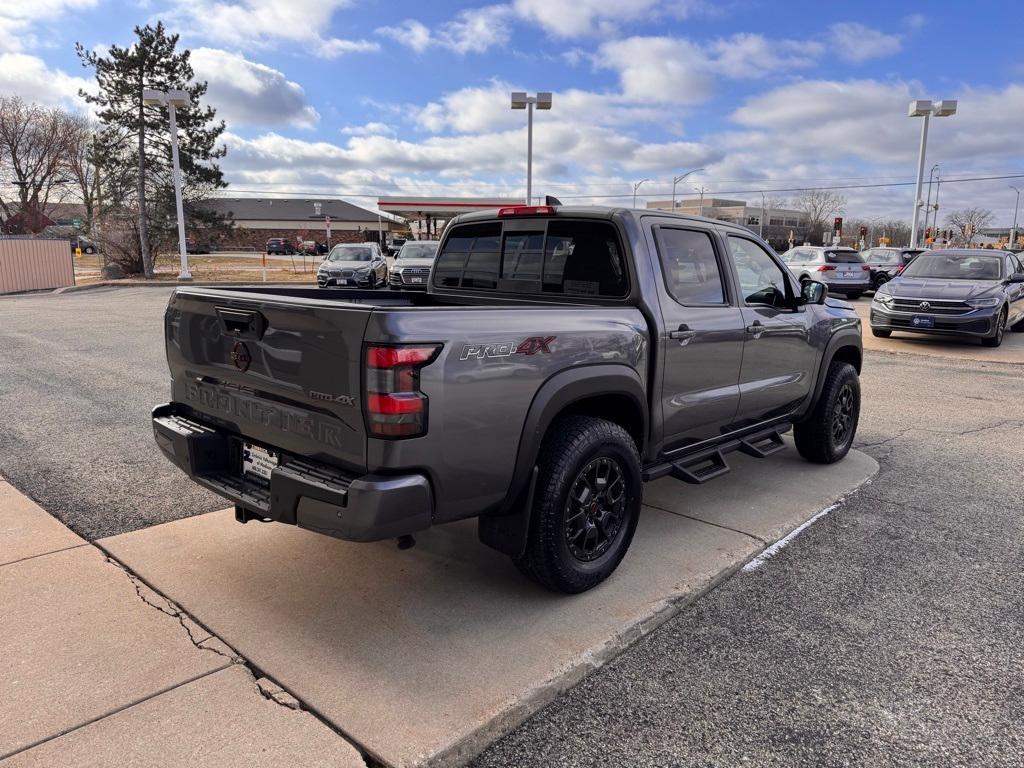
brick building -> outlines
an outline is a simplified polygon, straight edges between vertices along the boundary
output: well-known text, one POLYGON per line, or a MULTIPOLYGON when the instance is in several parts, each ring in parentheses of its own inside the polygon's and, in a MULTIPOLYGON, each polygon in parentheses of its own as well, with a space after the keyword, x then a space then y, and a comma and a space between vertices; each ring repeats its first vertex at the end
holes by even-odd
MULTIPOLYGON (((231 219, 234 225, 228 233, 217 237, 215 242, 209 244, 220 250, 263 250, 268 239, 278 237, 292 241, 311 240, 326 244, 329 217, 330 243, 377 240, 379 235, 404 227, 393 219, 359 207, 340 199, 256 198, 212 198, 201 204, 205 207, 231 219)), ((202 235, 197 233, 197 239, 202 239, 202 235)))

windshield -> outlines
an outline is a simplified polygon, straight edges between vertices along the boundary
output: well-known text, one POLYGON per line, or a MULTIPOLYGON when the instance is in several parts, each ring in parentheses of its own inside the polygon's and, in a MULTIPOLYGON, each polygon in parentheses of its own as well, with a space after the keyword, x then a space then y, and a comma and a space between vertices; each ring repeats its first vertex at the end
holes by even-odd
POLYGON ((397 258, 402 259, 431 259, 435 257, 439 243, 437 242, 407 242, 400 251, 397 258))
POLYGON ((903 277, 980 280, 999 280, 1001 276, 1001 256, 969 254, 960 254, 949 252, 922 253, 906 267, 903 273, 903 277))
POLYGON ((339 245, 334 247, 326 260, 335 262, 346 261, 370 261, 372 253, 371 248, 363 246, 339 245))

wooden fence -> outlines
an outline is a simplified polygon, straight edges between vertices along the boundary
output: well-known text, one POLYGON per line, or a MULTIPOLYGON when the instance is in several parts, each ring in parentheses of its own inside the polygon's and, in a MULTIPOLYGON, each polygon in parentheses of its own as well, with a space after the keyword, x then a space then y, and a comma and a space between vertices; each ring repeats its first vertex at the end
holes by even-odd
POLYGON ((74 285, 74 267, 68 239, 0 238, 0 294, 26 291, 51 289, 74 285))

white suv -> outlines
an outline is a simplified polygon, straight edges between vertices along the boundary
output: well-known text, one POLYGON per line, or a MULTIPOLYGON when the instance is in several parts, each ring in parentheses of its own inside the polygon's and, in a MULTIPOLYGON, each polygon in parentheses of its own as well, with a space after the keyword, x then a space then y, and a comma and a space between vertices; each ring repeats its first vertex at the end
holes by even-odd
POLYGON ((870 269, 856 250, 846 247, 824 246, 799 246, 791 249, 782 255, 782 259, 799 281, 816 280, 826 284, 830 292, 845 294, 848 299, 856 299, 872 287, 870 269))

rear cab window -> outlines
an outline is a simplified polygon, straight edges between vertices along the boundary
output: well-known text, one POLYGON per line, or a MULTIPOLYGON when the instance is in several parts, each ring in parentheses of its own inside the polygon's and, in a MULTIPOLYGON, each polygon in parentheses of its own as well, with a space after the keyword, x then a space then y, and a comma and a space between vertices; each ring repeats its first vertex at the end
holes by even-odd
POLYGON ((825 252, 826 261, 833 264, 840 263, 863 263, 862 259, 859 253, 855 251, 830 250, 825 252))
POLYGON ((629 292, 629 280, 626 262, 615 227, 610 222, 588 219, 518 219, 505 226, 502 221, 464 224, 454 228, 443 243, 434 267, 434 286, 440 288, 467 288, 508 293, 527 293, 573 297, 625 298, 629 292))

